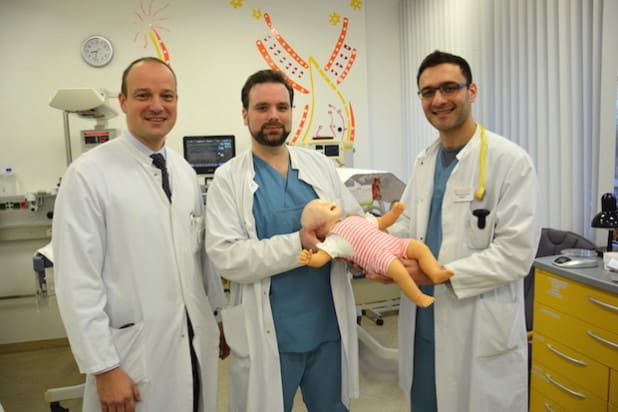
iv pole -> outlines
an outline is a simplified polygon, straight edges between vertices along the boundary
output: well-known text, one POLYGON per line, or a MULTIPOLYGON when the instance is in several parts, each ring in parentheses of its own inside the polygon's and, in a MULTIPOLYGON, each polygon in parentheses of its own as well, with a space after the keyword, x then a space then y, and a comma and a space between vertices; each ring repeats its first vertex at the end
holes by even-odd
POLYGON ((68 167, 72 161, 72 151, 70 134, 69 119, 69 112, 63 110, 63 121, 64 127, 65 143, 66 161, 68 167))
POLYGON ((97 123, 94 129, 103 128, 107 119, 115 117, 118 113, 106 103, 109 95, 106 90, 90 89, 59 89, 50 100, 49 105, 52 107, 63 111, 63 121, 67 167, 72 161, 72 150, 69 119, 69 114, 74 113, 81 117, 95 119, 97 123))

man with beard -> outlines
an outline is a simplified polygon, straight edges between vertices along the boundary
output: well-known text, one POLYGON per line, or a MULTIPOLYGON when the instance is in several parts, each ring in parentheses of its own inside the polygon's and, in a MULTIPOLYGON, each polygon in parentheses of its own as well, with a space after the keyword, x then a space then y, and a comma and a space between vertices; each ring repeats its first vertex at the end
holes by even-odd
POLYGON ((295 394, 299 386, 308 411, 348 411, 350 398, 358 397, 358 374, 356 312, 350 280, 344 262, 334 262, 321 268, 312 268, 298 264, 298 256, 302 249, 317 249, 316 227, 301 229, 300 216, 304 206, 312 199, 323 198, 339 202, 346 212, 363 213, 358 204, 339 179, 333 163, 320 153, 284 144, 291 130, 293 90, 281 72, 263 69, 250 76, 241 90, 242 116, 252 137, 250 150, 218 168, 208 193, 206 249, 219 274, 231 281, 231 305, 222 312, 226 338, 232 351, 230 362, 230 411, 283 412, 291 411, 295 394))

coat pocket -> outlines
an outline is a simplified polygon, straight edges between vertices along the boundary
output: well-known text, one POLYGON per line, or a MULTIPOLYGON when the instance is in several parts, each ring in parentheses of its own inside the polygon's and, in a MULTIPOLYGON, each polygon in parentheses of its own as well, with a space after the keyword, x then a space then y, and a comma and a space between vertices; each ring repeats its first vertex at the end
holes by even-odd
POLYGON ((499 355, 510 351, 517 348, 519 340, 514 336, 515 318, 517 310, 516 303, 512 302, 498 301, 481 297, 476 313, 475 326, 478 330, 474 335, 475 355, 479 357, 489 357, 499 355))
POLYGON ((487 216, 481 217, 473 215, 473 211, 469 211, 467 218, 467 224, 465 232, 466 244, 469 249, 476 250, 480 250, 488 248, 493 238, 494 234, 495 217, 493 213, 490 212, 487 216))
POLYGON ((136 384, 145 382, 147 381, 145 363, 143 349, 143 324, 141 322, 131 326, 119 329, 111 328, 111 332, 113 341, 120 358, 120 366, 132 379, 136 384))
POLYGON ((243 304, 238 305, 227 307, 222 310, 222 317, 224 332, 226 340, 232 352, 239 357, 249 357, 249 343, 243 304))
POLYGON ((191 221, 191 236, 192 240, 191 244, 193 253, 200 251, 204 248, 205 225, 203 216, 192 213, 190 217, 191 221))

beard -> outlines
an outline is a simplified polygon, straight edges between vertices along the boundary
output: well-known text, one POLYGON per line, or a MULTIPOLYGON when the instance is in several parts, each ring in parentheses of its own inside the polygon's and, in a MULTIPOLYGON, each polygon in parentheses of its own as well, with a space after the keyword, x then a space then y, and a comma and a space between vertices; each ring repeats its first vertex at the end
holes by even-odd
POLYGON ((282 126, 283 130, 278 135, 272 134, 267 135, 264 131, 265 127, 270 125, 265 125, 256 133, 252 133, 252 137, 259 143, 266 146, 274 147, 278 147, 283 145, 286 141, 291 131, 285 130, 285 126, 282 126))

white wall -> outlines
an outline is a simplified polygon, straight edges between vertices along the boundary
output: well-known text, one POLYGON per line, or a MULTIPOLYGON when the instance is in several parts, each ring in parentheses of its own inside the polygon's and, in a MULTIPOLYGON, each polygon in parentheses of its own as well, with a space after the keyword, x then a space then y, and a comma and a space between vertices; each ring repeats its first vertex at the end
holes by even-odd
MULTIPOLYGON (((58 88, 104 87, 115 95, 119 92, 121 72, 131 60, 146 55, 156 55, 153 46, 139 37, 143 30, 138 17, 166 6, 157 16, 162 17, 159 32, 166 43, 179 81, 179 120, 168 141, 169 147, 182 152, 182 135, 194 134, 231 133, 237 135, 239 151, 248 148, 249 141, 241 119, 240 89, 246 77, 254 71, 267 66, 256 50, 255 41, 269 32, 263 20, 252 18, 252 12, 259 9, 270 14, 277 29, 305 59, 312 55, 324 66, 340 28, 329 24, 326 17, 333 13, 350 18, 350 27, 347 39, 358 49, 358 58, 348 77, 337 87, 355 107, 357 126, 355 167, 391 170, 401 176, 401 122, 398 0, 366 0, 361 10, 352 9, 348 0, 335 0, 327 2, 272 0, 253 0, 236 9, 227 1, 207 0, 185 0, 176 2, 111 0, 103 2, 72 0, 53 2, 45 0, 3 0, 0 4, 0 45, 4 58, 0 87, 3 93, 0 116, 3 127, 0 133, 0 168, 13 167, 17 173, 20 192, 47 190, 56 186, 66 167, 62 112, 48 106, 48 100, 58 88), (112 40, 116 55, 108 66, 97 69, 87 66, 80 57, 79 48, 82 41, 90 34, 102 34, 112 40)), ((0 242, 0 296, 33 292, 31 255, 45 240, 0 242)), ((79 130, 93 128, 94 123, 70 115, 74 157, 79 154, 79 130)), ((123 114, 109 121, 109 127, 124 129, 123 114)), ((297 94, 297 109, 304 97, 297 94)), ((118 110, 117 99, 109 103, 118 110)))
POLYGON ((371 0, 366 2, 366 31, 368 58, 367 63, 369 106, 369 147, 372 154, 371 162, 367 166, 380 170, 386 170, 392 172, 401 179, 407 179, 409 172, 403 170, 402 113, 401 49, 399 14, 399 0, 371 0))

